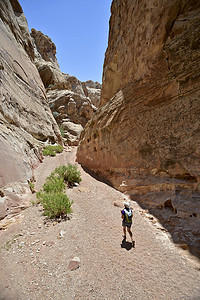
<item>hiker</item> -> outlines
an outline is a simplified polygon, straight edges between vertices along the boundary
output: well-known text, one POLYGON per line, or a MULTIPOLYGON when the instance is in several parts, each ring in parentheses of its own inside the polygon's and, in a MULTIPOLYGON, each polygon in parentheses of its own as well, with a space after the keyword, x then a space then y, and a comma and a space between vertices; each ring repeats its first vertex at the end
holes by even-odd
POLYGON ((123 230, 123 235, 124 233, 123 237, 125 241, 126 239, 126 228, 127 226, 127 230, 130 236, 133 247, 134 247, 134 242, 132 237, 132 233, 130 229, 131 229, 132 221, 133 214, 131 208, 130 209, 130 204, 131 203, 127 202, 122 203, 124 204, 124 208, 125 209, 121 210, 121 216, 123 220, 122 222, 123 230))

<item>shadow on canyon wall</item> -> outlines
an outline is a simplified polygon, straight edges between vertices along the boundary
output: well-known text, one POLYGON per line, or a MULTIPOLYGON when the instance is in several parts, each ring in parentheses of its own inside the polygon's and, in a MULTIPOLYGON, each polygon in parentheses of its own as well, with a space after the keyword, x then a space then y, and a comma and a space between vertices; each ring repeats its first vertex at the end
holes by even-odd
MULTIPOLYGON (((173 200, 169 199, 165 201, 163 206, 153 207, 143 199, 148 197, 146 194, 142 200, 142 195, 137 200, 135 196, 133 197, 135 201, 137 201, 141 208, 147 210, 150 214, 154 216, 163 227, 170 235, 173 242, 184 250, 187 250, 193 255, 200 259, 200 238, 199 234, 200 222, 199 214, 197 213, 195 209, 190 211, 190 213, 186 213, 181 215, 176 207, 176 199, 173 200)), ((196 193, 194 191, 190 197, 190 201, 200 201, 200 196, 196 193)), ((181 191, 176 189, 176 198, 180 198, 181 191)), ((159 193, 154 193, 153 197, 155 198, 159 197, 159 193)), ((184 197, 182 202, 184 206, 186 197, 184 197)), ((154 222, 154 220, 151 221, 154 222)))
MULTIPOLYGON (((199 259, 200 259, 200 239, 199 235, 200 221, 199 215, 194 206, 193 205, 195 202, 200 201, 200 197, 199 194, 193 191, 188 194, 184 192, 180 189, 176 189, 175 193, 175 197, 173 200, 169 199, 165 201, 163 205, 159 205, 156 207, 152 207, 152 205, 148 203, 148 198, 151 198, 155 203, 160 202, 155 199, 163 197, 164 192, 150 193, 142 196, 130 195, 130 199, 135 201, 139 204, 142 209, 147 210, 149 214, 153 215, 167 232, 170 234, 172 242, 179 247, 184 250, 186 250, 199 259), (175 204, 181 202, 183 206, 187 205, 187 207, 190 202, 191 211, 184 212, 179 210, 179 205, 175 204)), ((108 180, 96 173, 83 166, 82 167, 85 172, 97 180, 106 184, 113 188, 113 184, 108 180)), ((155 222, 155 219, 152 218, 151 222, 155 222)))
POLYGON ((110 182, 112 181, 110 181, 104 177, 99 175, 97 170, 97 172, 95 172, 82 165, 80 166, 82 167, 84 171, 97 180, 101 182, 106 184, 111 187, 114 188, 112 183, 110 182))

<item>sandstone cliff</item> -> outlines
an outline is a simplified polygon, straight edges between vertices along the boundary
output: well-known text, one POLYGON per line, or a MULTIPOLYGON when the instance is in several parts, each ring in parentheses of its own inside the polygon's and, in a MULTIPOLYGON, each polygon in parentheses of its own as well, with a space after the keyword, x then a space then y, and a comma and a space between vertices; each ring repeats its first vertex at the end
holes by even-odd
POLYGON ((77 155, 78 161, 84 166, 107 179, 114 187, 128 194, 154 213, 171 233, 175 243, 185 243, 192 252, 200 256, 199 248, 200 222, 200 182, 200 122, 199 106, 200 88, 200 1, 185 0, 167 1, 144 0, 138 1, 124 0, 112 1, 108 48, 105 55, 101 102, 101 107, 86 127, 81 137, 77 155))
POLYGON ((31 29, 31 35, 33 39, 34 47, 35 64, 37 67, 42 80, 46 89, 47 97, 52 111, 57 122, 62 128, 64 131, 64 136, 68 144, 73 145, 77 145, 78 143, 80 134, 86 124, 91 118, 99 105, 100 100, 101 86, 98 82, 89 81, 85 82, 81 82, 75 77, 61 72, 59 65, 56 58, 56 47, 49 37, 43 34, 42 32, 31 29))
POLYGON ((33 62, 34 58, 34 48, 25 17, 21 7, 17 0, 1 0, 0 3, 0 97, 0 186, 1 190, 0 197, 0 219, 14 209, 19 210, 15 206, 24 207, 22 194, 29 190, 27 183, 20 184, 26 181, 32 177, 32 168, 37 165, 41 157, 39 149, 42 147, 42 142, 47 141, 55 142, 61 141, 60 131, 53 117, 46 98, 45 89, 38 72, 33 62))

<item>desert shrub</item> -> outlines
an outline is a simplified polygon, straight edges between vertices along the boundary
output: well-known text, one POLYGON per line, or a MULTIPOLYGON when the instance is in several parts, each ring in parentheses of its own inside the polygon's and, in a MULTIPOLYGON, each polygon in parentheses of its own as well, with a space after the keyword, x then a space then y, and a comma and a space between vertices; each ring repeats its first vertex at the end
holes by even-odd
POLYGON ((56 154, 56 153, 50 146, 46 146, 43 150, 42 153, 44 156, 55 156, 56 154))
MULTIPOLYGON (((54 218, 63 217, 68 214, 72 212, 71 206, 73 202, 69 200, 66 194, 64 193, 65 189, 64 177, 60 175, 54 171, 51 174, 47 179, 45 183, 42 188, 36 195, 40 202, 43 206, 44 211, 44 215, 48 216, 50 218, 54 218)), ((60 167, 56 169, 61 169, 61 167, 60 167)))
POLYGON ((53 146, 56 153, 62 153, 63 149, 64 148, 60 145, 56 145, 54 146, 53 146))
POLYGON ((43 188, 44 192, 48 193, 52 193, 52 192, 56 193, 57 192, 61 192, 65 189, 65 185, 63 179, 60 177, 52 177, 51 179, 47 180, 43 186, 43 188))
POLYGON ((42 152, 44 156, 55 156, 57 152, 58 153, 61 153, 63 151, 63 147, 60 145, 49 145, 45 147, 42 152))
POLYGON ((39 195, 41 204, 43 205, 44 211, 44 215, 48 216, 50 218, 54 218, 63 217, 68 214, 72 212, 71 206, 73 202, 74 201, 70 201, 66 194, 62 192, 49 192, 51 193, 44 192, 39 195))
POLYGON ((82 179, 81 180, 81 175, 79 170, 77 170, 77 166, 75 165, 71 165, 73 164, 68 163, 67 168, 64 175, 64 180, 68 182, 69 184, 73 185, 75 183, 80 183, 82 179))
POLYGON ((65 173, 67 169, 67 167, 63 165, 64 166, 60 166, 55 169, 48 178, 50 180, 55 177, 59 177, 63 179, 64 180, 65 173))
POLYGON ((65 181, 68 182, 69 185, 73 185, 75 183, 80 183, 81 179, 81 175, 79 170, 77 170, 77 166, 69 163, 68 162, 67 166, 63 165, 64 166, 60 166, 54 170, 48 178, 49 179, 51 180, 51 178, 56 177, 54 176, 61 178, 65 181))

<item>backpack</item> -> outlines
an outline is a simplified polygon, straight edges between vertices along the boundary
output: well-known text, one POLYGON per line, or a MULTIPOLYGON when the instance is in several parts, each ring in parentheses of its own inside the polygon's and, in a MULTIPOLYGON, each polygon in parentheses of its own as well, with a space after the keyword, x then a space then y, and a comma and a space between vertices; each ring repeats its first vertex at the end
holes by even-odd
POLYGON ((125 215, 124 221, 128 223, 131 223, 132 221, 132 210, 131 209, 127 210, 128 209, 124 208, 124 214, 125 212, 124 217, 125 215))

